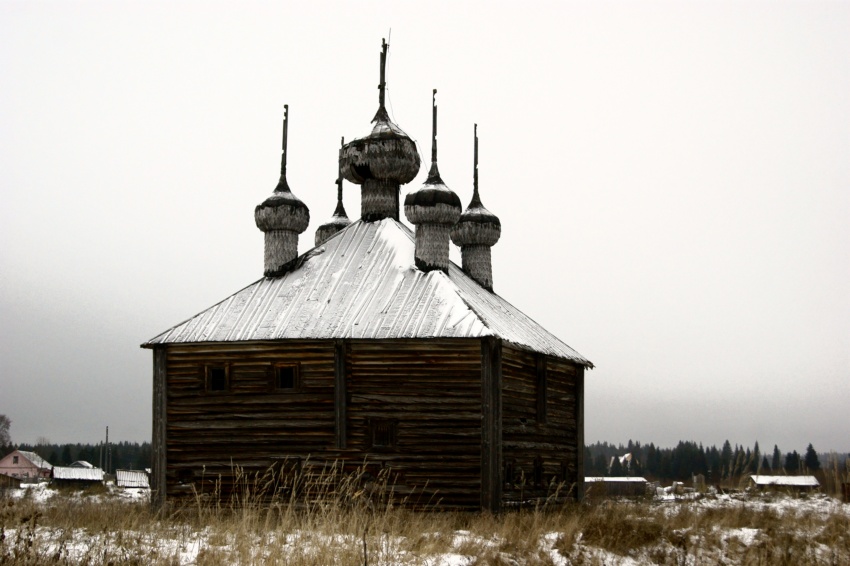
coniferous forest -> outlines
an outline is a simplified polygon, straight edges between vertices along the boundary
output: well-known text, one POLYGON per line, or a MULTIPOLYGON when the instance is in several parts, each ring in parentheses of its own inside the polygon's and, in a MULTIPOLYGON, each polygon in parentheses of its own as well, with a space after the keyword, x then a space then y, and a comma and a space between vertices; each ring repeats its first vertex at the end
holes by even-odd
POLYGON ((732 446, 728 440, 719 448, 692 441, 681 441, 673 448, 656 447, 653 443, 642 444, 638 441, 629 440, 627 444, 614 445, 607 442, 598 442, 585 446, 585 474, 589 476, 641 476, 651 480, 666 481, 689 481, 695 474, 702 474, 708 484, 717 484, 736 480, 749 474, 782 475, 817 474, 823 470, 835 470, 842 474, 847 471, 850 454, 819 454, 810 443, 802 454, 795 450, 785 453, 776 445, 767 449, 760 447, 758 441, 751 447, 736 445, 732 446), (632 456, 624 458, 628 453, 632 456))

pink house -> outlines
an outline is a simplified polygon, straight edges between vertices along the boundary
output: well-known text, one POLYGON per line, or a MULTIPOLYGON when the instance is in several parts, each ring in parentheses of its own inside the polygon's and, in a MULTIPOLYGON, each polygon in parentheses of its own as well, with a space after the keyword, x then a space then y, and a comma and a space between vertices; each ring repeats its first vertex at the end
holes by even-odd
POLYGON ((0 473, 12 477, 24 479, 44 478, 49 480, 51 473, 52 465, 33 452, 17 450, 0 459, 0 473))

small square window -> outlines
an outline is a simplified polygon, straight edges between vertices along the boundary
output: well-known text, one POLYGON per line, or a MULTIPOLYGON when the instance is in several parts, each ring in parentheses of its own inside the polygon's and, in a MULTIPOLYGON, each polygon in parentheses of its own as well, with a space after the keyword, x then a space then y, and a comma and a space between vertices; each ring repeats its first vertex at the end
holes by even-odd
POLYGON ((374 448, 394 448, 397 443, 397 425, 398 421, 394 419, 373 419, 370 421, 371 435, 371 446, 374 448))
POLYGON ((295 389, 296 387, 297 368, 293 366, 276 367, 276 389, 295 389))
POLYGON ((271 369, 271 388, 275 391, 296 391, 301 388, 299 366, 296 364, 274 364, 271 369))
POLYGON ((13 464, 18 464, 19 462, 19 457, 17 456, 13 456, 13 464))
POLYGON ((206 366, 206 390, 210 392, 225 392, 229 390, 229 374, 227 366, 206 366))

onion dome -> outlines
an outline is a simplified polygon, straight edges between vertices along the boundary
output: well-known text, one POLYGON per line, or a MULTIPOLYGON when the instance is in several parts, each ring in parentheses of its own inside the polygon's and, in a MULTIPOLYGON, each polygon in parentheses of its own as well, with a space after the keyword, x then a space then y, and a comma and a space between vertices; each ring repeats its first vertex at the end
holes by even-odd
POLYGON ((344 179, 355 184, 363 185, 363 194, 361 206, 363 220, 370 221, 391 217, 398 220, 398 195, 399 185, 408 183, 418 174, 421 163, 415 143, 405 132, 390 120, 385 104, 386 75, 386 59, 388 44, 383 41, 380 64, 379 108, 372 121, 375 125, 369 135, 357 139, 342 147, 339 160, 341 173, 344 179))
POLYGON ((477 123, 474 127, 474 190, 471 202, 451 231, 451 240, 461 248, 463 270, 488 290, 492 291, 492 272, 490 252, 490 247, 498 242, 501 232, 501 224, 499 218, 484 207, 480 199, 478 188, 478 142, 477 123))
POLYGON ((426 272, 435 269, 448 270, 448 255, 449 233, 452 226, 458 221, 462 209, 459 197, 445 185, 439 173, 437 161, 437 108, 435 100, 436 90, 435 88, 432 109, 433 117, 432 132, 432 163, 428 178, 422 187, 405 195, 404 208, 407 219, 416 226, 416 247, 415 258, 417 267, 426 272))
POLYGON ((279 181, 272 195, 255 208, 255 221, 258 228, 265 233, 265 267, 264 274, 268 277, 282 274, 289 263, 297 257, 297 243, 298 235, 306 230, 309 223, 309 208, 291 192, 286 177, 287 132, 288 128, 288 105, 284 105, 283 139, 282 143, 281 174, 279 181))
MULTIPOLYGON (((347 215, 343 205, 342 196, 342 185, 343 181, 341 173, 336 180, 338 201, 336 208, 332 217, 329 221, 321 225, 317 230, 315 236, 315 245, 319 246, 335 234, 351 224, 351 222, 347 215)), ((344 145, 344 137, 341 145, 344 145)))

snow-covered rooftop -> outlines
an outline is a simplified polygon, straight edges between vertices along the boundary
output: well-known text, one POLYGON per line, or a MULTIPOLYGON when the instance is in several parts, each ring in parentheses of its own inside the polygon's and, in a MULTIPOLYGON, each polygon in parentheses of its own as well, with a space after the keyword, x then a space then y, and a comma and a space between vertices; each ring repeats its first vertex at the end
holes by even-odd
POLYGON ((414 237, 410 229, 392 218, 375 222, 356 221, 321 245, 301 255, 293 269, 278 278, 263 278, 212 307, 146 342, 143 347, 174 343, 219 342, 291 339, 347 339, 472 338, 496 336, 521 348, 569 360, 592 368, 589 361, 502 298, 486 290, 454 264, 450 264, 448 274, 438 270, 426 274, 414 266, 414 237))
POLYGON ((34 452, 28 451, 18 450, 18 453, 23 456, 28 460, 35 466, 40 469, 51 469, 53 466, 34 452))
POLYGON ((150 488, 148 475, 145 471, 135 470, 116 470, 116 483, 119 487, 134 488, 150 488))
POLYGON ((810 475, 804 476, 779 476, 757 475, 751 475, 750 478, 757 486, 776 486, 799 487, 819 487, 819 482, 815 477, 810 475))
POLYGON ((642 477, 585 477, 585 482, 588 483, 602 482, 607 483, 647 483, 646 479, 642 477))
POLYGON ((72 467, 70 466, 55 466, 53 469, 53 478, 61 480, 103 481, 104 477, 104 471, 99 468, 72 467))

